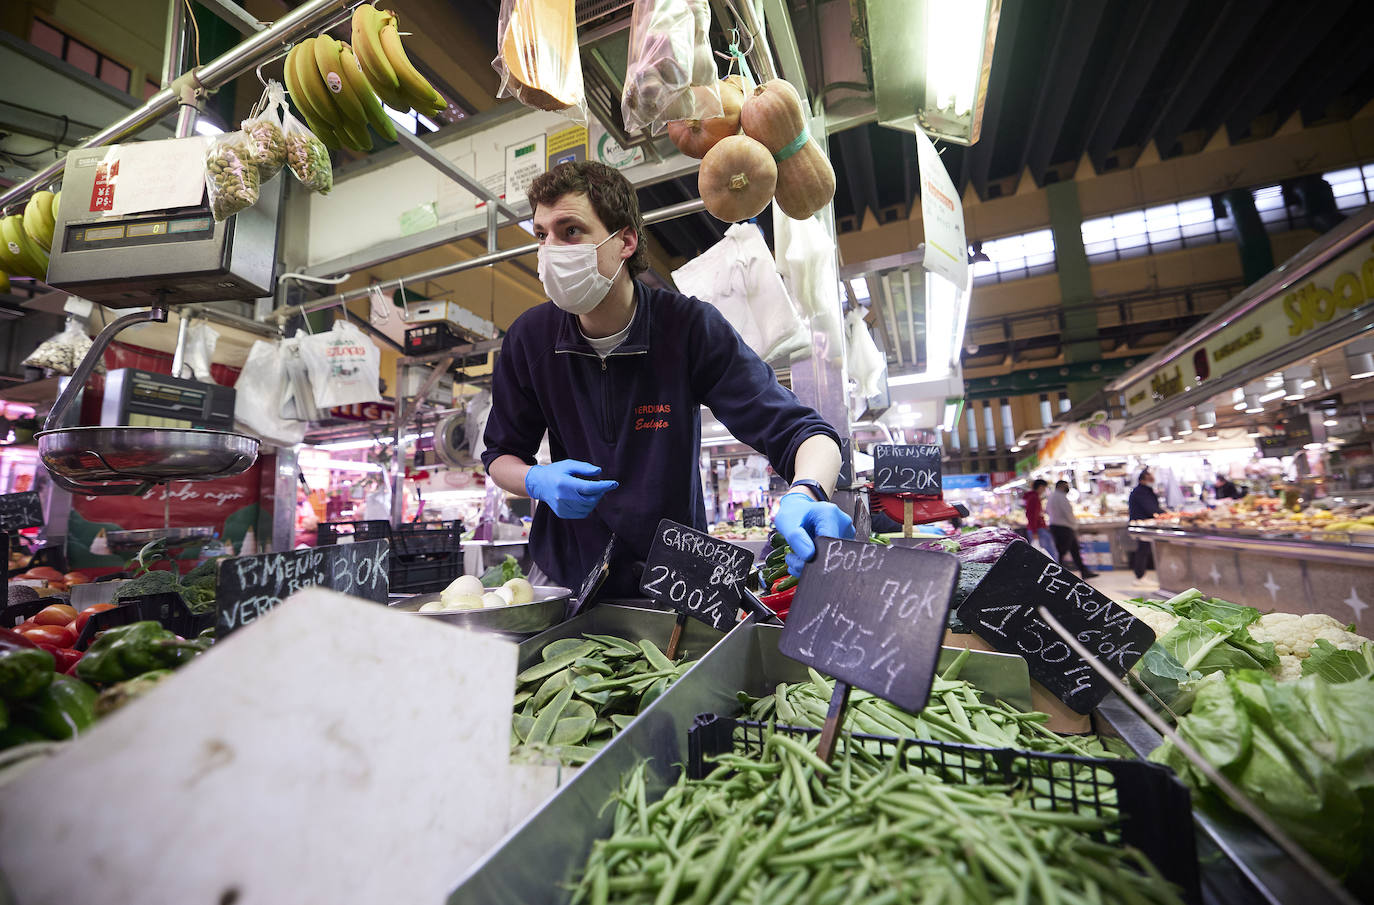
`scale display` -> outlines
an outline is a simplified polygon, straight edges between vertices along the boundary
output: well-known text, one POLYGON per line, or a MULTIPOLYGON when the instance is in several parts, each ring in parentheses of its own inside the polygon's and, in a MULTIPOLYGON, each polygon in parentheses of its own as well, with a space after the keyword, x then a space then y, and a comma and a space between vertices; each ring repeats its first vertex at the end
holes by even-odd
POLYGON ((215 225, 212 217, 196 213, 175 217, 165 217, 106 225, 69 226, 64 233, 63 250, 69 252, 97 249, 138 247, 153 245, 171 245, 213 238, 215 225))
POLYGON ((113 370, 108 374, 101 418, 101 426, 122 426, 203 429, 232 431, 235 392, 232 388, 182 379, 131 368, 113 370))

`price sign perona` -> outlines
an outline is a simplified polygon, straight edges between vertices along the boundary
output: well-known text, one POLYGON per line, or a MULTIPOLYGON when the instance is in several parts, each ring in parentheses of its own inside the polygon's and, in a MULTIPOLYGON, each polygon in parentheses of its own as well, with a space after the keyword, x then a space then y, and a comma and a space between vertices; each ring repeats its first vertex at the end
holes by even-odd
POLYGON ((874 447, 874 488, 880 492, 904 492, 935 496, 942 495, 941 464, 942 449, 937 445, 895 445, 879 444, 874 447))
POLYGON ((640 588, 643 593, 666 604, 676 611, 695 618, 721 631, 727 630, 737 622, 742 602, 740 587, 749 570, 753 557, 749 551, 668 519, 663 519, 658 525, 644 568, 640 588))
POLYGON ((294 551, 230 558, 220 562, 217 572, 216 597, 216 638, 221 637, 265 615, 285 598, 304 587, 317 586, 381 603, 387 602, 389 587, 388 561, 390 544, 386 539, 325 546, 294 551))
POLYGON ((781 652, 838 679, 882 697, 909 711, 920 711, 926 704, 946 627, 959 566, 955 556, 945 553, 818 537, 816 558, 805 568, 779 643, 781 652))
POLYGON ((1043 605, 1112 672, 1123 677, 1155 640, 1153 630, 1039 550, 1019 539, 1011 544, 959 608, 959 619, 1000 652, 1017 654, 1027 659, 1030 675, 1077 713, 1087 714, 1106 696, 1111 686, 1069 648, 1035 612, 1043 605))
POLYGON ((23 528, 42 527, 45 523, 40 497, 36 491, 0 495, 0 530, 9 531, 16 531, 23 528))

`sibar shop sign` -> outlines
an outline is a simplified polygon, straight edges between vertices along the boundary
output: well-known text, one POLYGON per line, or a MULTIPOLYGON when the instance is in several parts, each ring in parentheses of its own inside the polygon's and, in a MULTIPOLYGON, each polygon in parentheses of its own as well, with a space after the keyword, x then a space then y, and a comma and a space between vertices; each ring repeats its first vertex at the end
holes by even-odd
POLYGON ((1366 241, 1352 248, 1302 282, 1274 294, 1256 308, 1231 322, 1192 354, 1179 357, 1124 389, 1127 415, 1140 415, 1189 388, 1222 384, 1228 375, 1304 336, 1374 304, 1374 244, 1366 241))

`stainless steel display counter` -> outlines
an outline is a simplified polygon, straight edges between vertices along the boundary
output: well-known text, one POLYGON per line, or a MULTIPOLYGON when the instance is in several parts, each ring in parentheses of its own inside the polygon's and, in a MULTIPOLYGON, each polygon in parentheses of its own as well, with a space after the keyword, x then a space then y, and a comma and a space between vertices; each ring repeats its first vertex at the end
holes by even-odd
POLYGON ((1130 553, 1135 547, 1128 533, 1129 522, 1125 518, 1115 519, 1098 519, 1090 523, 1080 519, 1077 531, 1088 568, 1099 570, 1121 570, 1129 568, 1130 553), (1105 551, 1100 547, 1105 542, 1105 551))
POLYGON ((1152 543, 1161 589, 1170 594, 1194 587, 1220 598, 1270 611, 1328 614, 1343 622, 1353 622, 1361 635, 1374 634, 1374 546, 1305 540, 1256 537, 1225 533, 1133 526, 1128 530, 1135 539, 1152 543))

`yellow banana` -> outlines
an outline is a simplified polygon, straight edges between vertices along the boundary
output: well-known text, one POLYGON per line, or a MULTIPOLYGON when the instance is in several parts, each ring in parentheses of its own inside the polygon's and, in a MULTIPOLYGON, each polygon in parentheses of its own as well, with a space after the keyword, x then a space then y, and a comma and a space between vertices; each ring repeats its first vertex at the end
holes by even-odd
POLYGON ((367 122, 376 131, 389 141, 395 141, 395 125, 383 110, 381 102, 369 84, 353 52, 347 43, 342 43, 340 53, 346 78, 350 83, 362 103, 367 115, 367 122))
POLYGON ((315 64, 323 85, 331 93, 331 98, 345 119, 361 124, 365 127, 367 116, 364 106, 345 74, 338 42, 327 34, 323 34, 314 40, 313 47, 315 64))
POLYGON ((48 191, 41 191, 34 194, 26 205, 23 215, 23 228, 30 238, 46 251, 50 252, 54 227, 54 221, 51 211, 52 193, 48 191))
POLYGON ((51 213, 55 221, 59 214, 59 207, 61 194, 60 190, 54 194, 51 206, 51 213))
POLYGON ((401 90, 415 108, 422 113, 434 113, 445 108, 446 104, 438 93, 410 62, 402 44, 394 21, 382 27, 380 32, 381 44, 387 58, 394 68, 401 83, 401 90))
POLYGON ((18 215, 9 215, 0 222, 0 229, 9 254, 18 266, 13 272, 19 275, 41 279, 46 276, 46 266, 29 251, 35 247, 28 242, 22 228, 22 217, 18 215))
POLYGON ((0 293, 10 293, 10 283, 8 274, 1 270, 0 271, 0 293))
POLYGON ((378 11, 372 4, 363 4, 355 9, 351 24, 353 46, 357 57, 369 82, 379 96, 384 100, 399 93, 401 83, 381 47, 379 33, 381 26, 390 17, 378 11))
POLYGON ((297 44, 291 48, 286 58, 283 73, 289 97, 296 110, 308 124, 313 120, 318 122, 318 118, 309 102, 297 76, 297 62, 302 50, 302 44, 297 44))
POLYGON ((306 100, 306 104, 314 119, 332 126, 338 126, 344 117, 332 99, 330 92, 324 85, 315 62, 314 51, 315 38, 307 38, 298 45, 299 51, 296 57, 296 80, 306 100))
POLYGON ((24 247, 25 253, 33 264, 35 269, 34 276, 38 279, 46 279, 49 260, 49 253, 41 247, 41 245, 28 236, 23 223, 24 219, 22 215, 15 215, 13 219, 15 231, 20 242, 24 247))

